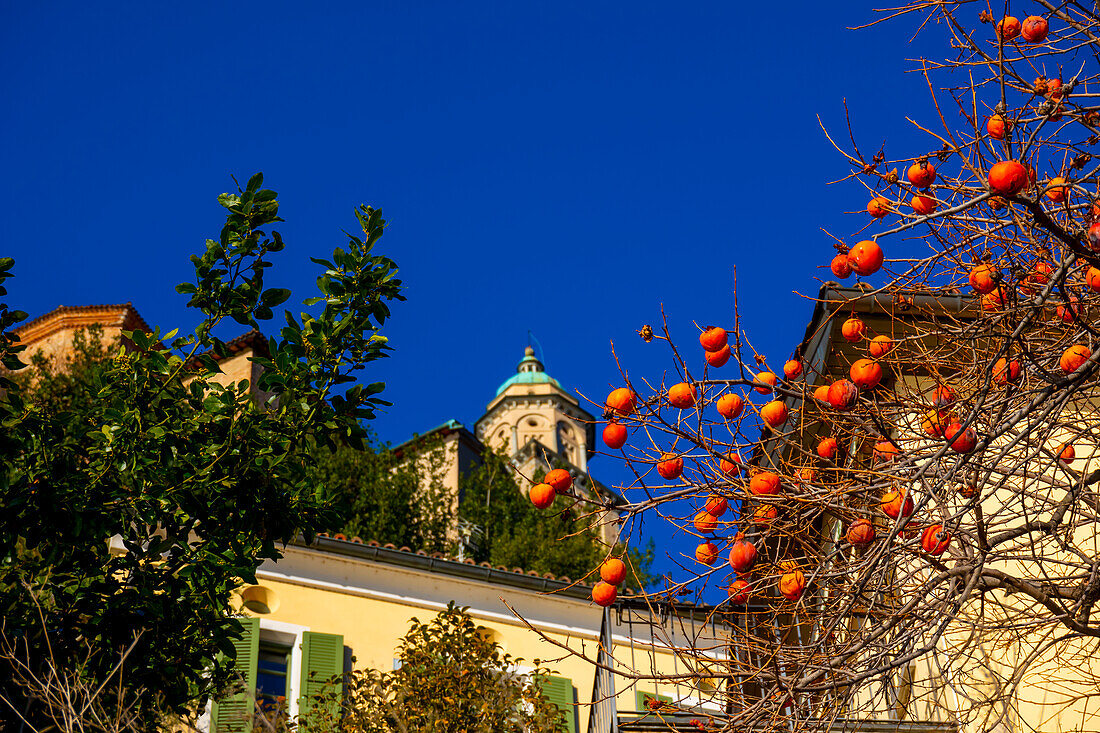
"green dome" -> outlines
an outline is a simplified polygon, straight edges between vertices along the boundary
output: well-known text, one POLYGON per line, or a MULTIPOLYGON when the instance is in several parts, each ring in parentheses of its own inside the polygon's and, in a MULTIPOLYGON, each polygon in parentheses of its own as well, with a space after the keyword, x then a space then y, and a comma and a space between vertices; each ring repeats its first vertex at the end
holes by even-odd
POLYGON ((553 378, 544 371, 543 364, 535 357, 533 348, 528 346, 525 351, 525 355, 517 367, 517 373, 501 384, 496 393, 498 396, 511 386, 517 384, 552 384, 560 389, 561 385, 553 378))

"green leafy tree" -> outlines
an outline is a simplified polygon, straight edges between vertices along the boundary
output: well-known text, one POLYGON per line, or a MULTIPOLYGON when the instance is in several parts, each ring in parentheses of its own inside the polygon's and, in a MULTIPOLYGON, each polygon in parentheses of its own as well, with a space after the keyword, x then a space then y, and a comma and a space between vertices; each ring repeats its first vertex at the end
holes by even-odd
MULTIPOLYGON (((534 508, 519 489, 508 456, 486 449, 476 467, 459 477, 458 497, 444 486, 442 476, 448 461, 439 442, 422 442, 401 456, 372 439, 364 452, 339 448, 334 452, 322 451, 316 456, 317 482, 331 494, 334 505, 343 507, 340 530, 347 535, 431 551, 456 552, 459 519, 478 528, 465 548, 465 555, 477 561, 581 579, 597 568, 610 551, 593 522, 575 522, 577 512, 560 499, 554 512, 543 512, 534 508)), ((649 570, 653 557, 653 541, 640 550, 615 547, 613 553, 629 555, 627 586, 638 589, 651 587, 655 581, 649 570)))
MULTIPOLYGON (((363 421, 374 417, 383 384, 358 385, 356 374, 387 353, 386 339, 378 332, 390 315, 388 302, 402 299, 396 264, 373 250, 386 225, 379 212, 365 205, 355 212, 363 232, 321 261, 313 312, 283 313, 285 325, 270 343, 270 358, 256 359, 264 370, 256 387, 271 398, 256 405, 248 383, 220 385, 217 356, 227 353, 218 328, 230 322, 255 328, 291 296, 289 290, 264 287, 264 275, 285 243, 272 226, 279 222, 277 193, 263 188, 259 173, 242 189, 218 197, 227 214, 221 233, 192 258, 196 277, 176 288, 200 316, 193 334, 127 332, 132 348, 115 350, 63 380, 0 379, 7 396, 0 404, 0 608, 6 650, 17 650, 20 669, 11 654, 0 660, 0 695, 6 711, 16 711, 37 727, 48 723, 52 711, 23 682, 48 668, 79 669, 85 679, 111 681, 103 693, 131 699, 138 690, 157 692, 138 696, 142 723, 154 729, 162 712, 187 710, 226 685, 240 625, 229 614, 231 592, 244 580, 251 583, 261 561, 280 557, 278 546, 302 532, 308 538, 334 521, 332 512, 317 494, 309 465, 317 445, 364 444, 363 421), (122 653, 127 652, 124 675, 113 675, 122 653), (126 552, 110 552, 112 537, 126 552)), ((21 368, 13 327, 27 316, 0 303, 0 361, 8 371, 21 368)), ((11 276, 12 259, 0 259, 0 286, 11 276)))
POLYGON ((315 468, 318 485, 323 487, 341 513, 339 530, 350 536, 434 552, 449 550, 448 530, 453 526, 455 497, 445 489, 438 467, 443 465, 442 446, 436 444, 424 447, 415 460, 407 460, 369 434, 365 451, 341 444, 335 450, 319 449, 315 456, 315 468))
POLYGON ((103 337, 103 328, 97 325, 75 331, 71 351, 66 364, 56 364, 40 353, 33 354, 29 361, 29 367, 16 372, 11 376, 21 395, 38 409, 55 414, 73 410, 77 407, 76 401, 85 399, 95 380, 95 375, 101 370, 111 355, 103 337))
MULTIPOLYGON (((479 466, 460 479, 462 494, 459 515, 483 529, 473 555, 475 560, 540 572, 567 576, 575 580, 585 577, 605 559, 610 549, 601 539, 593 522, 579 518, 578 513, 559 497, 551 511, 537 510, 517 487, 508 458, 500 453, 486 451, 479 466)), ((649 571, 653 551, 651 545, 643 551, 631 550, 628 566, 632 571, 626 585, 639 589, 651 586, 654 581, 649 571)), ((621 553, 623 548, 615 548, 615 553, 621 553)))
POLYGON ((393 671, 357 670, 349 675, 343 717, 336 723, 336 729, 346 733, 557 733, 565 730, 563 712, 540 692, 540 684, 550 672, 535 659, 535 670, 527 675, 516 674, 515 666, 524 661, 510 656, 462 609, 453 604, 425 624, 414 617, 411 628, 403 638, 397 651, 400 668, 393 671))

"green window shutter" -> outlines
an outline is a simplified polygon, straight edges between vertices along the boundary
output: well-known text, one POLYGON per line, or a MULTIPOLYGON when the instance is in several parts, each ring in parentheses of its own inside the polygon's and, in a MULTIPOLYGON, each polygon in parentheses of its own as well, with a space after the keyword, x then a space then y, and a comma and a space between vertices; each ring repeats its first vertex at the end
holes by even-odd
POLYGON ((563 715, 568 733, 576 733, 577 727, 577 711, 575 703, 574 689, 570 678, 547 675, 541 678, 540 690, 545 697, 559 708, 563 715))
POLYGON ((665 703, 673 704, 673 697, 639 690, 635 690, 636 700, 636 709, 641 712, 652 715, 653 711, 645 704, 647 699, 655 699, 665 703))
POLYGON ((245 688, 214 702, 211 715, 211 733, 249 733, 252 729, 252 720, 255 702, 259 641, 259 618, 240 618, 243 629, 242 636, 233 642, 236 651, 235 668, 245 688))
POLYGON ((326 719, 335 719, 339 717, 342 691, 342 680, 344 656, 343 636, 340 635, 303 631, 301 677, 299 689, 299 724, 324 726, 326 719), (323 693, 326 699, 318 706, 314 697, 323 693), (327 684, 335 679, 335 684, 327 684))

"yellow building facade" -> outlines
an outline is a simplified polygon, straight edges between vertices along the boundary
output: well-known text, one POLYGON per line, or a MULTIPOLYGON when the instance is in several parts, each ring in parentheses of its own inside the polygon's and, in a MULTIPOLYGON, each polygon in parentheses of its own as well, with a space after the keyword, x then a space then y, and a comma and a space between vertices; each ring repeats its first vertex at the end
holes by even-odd
MULTIPOLYGON (((241 614, 250 622, 239 659, 242 675, 260 696, 286 697, 291 717, 303 714, 303 692, 318 689, 309 682, 359 668, 395 669, 395 652, 413 617, 426 621, 455 601, 509 654, 523 659, 515 672, 528 673, 536 661, 555 671, 544 691, 564 713, 567 731, 610 732, 612 719, 623 730, 657 721, 662 715, 647 698, 694 710, 693 716, 722 716, 719 675, 687 667, 674 651, 700 641, 714 648, 714 660, 722 660, 723 624, 713 610, 685 604, 675 610, 628 596, 606 610, 590 602, 590 586, 554 577, 343 539, 320 537, 311 545, 291 544, 280 561, 263 564, 256 573, 258 584, 241 588, 241 614), (602 674, 598 664, 615 669, 619 675, 602 674)), ((242 706, 215 705, 199 728, 218 731, 240 730, 255 697, 242 706)))
MULTIPOLYGON (((236 604, 246 632, 237 643, 237 667, 246 688, 209 705, 192 723, 201 731, 251 731, 258 701, 283 697, 291 717, 308 716, 308 696, 322 689, 325 681, 356 669, 393 670, 397 646, 415 617, 425 622, 452 602, 463 607, 506 653, 524 660, 515 671, 522 674, 537 661, 555 671, 543 690, 561 708, 568 731, 609 731, 621 716, 652 721, 657 713, 644 711, 647 699, 698 705, 717 713, 718 707, 698 695, 694 685, 667 684, 657 678, 678 670, 674 647, 687 644, 668 622, 669 632, 629 621, 651 614, 646 604, 625 597, 610 611, 591 603, 590 586, 570 578, 542 576, 517 568, 497 567, 352 539, 322 536, 311 544, 291 543, 278 562, 265 562, 256 573, 257 583, 240 587, 236 604), (618 683, 597 671, 597 661, 624 674, 618 683), (624 616, 623 605, 632 601, 638 608, 624 616)), ((595 451, 595 418, 550 375, 529 346, 512 376, 504 381, 471 431, 454 419, 426 433, 440 437, 448 458, 443 481, 457 490, 459 476, 474 467, 485 449, 504 451, 517 473, 517 490, 526 491, 536 471, 565 466, 573 475, 577 491, 612 495, 588 474, 588 464, 595 451)), ((72 361, 74 339, 80 331, 97 326, 109 353, 129 346, 122 332, 150 329, 132 304, 92 306, 62 306, 23 325, 16 332, 25 348, 24 362, 40 355, 59 371, 72 361)), ((254 391, 260 369, 251 358, 268 355, 267 341, 256 331, 228 341, 217 379, 227 384, 248 380, 254 391)), ((612 516, 607 541, 616 541, 617 516, 612 516)), ((414 440, 403 446, 413 455, 414 440)), ((113 552, 126 552, 120 543, 113 552)))

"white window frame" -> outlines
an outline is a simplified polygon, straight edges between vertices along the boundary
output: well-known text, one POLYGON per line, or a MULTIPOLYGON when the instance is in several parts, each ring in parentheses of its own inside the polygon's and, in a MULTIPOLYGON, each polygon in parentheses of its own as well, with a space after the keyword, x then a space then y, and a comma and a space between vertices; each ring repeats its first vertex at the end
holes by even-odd
POLYGON ((289 645, 291 649, 291 656, 287 674, 287 691, 288 713, 292 720, 297 717, 299 705, 299 690, 302 666, 302 645, 304 632, 311 631, 310 627, 278 621, 260 618, 260 642, 269 642, 285 646, 289 645))

